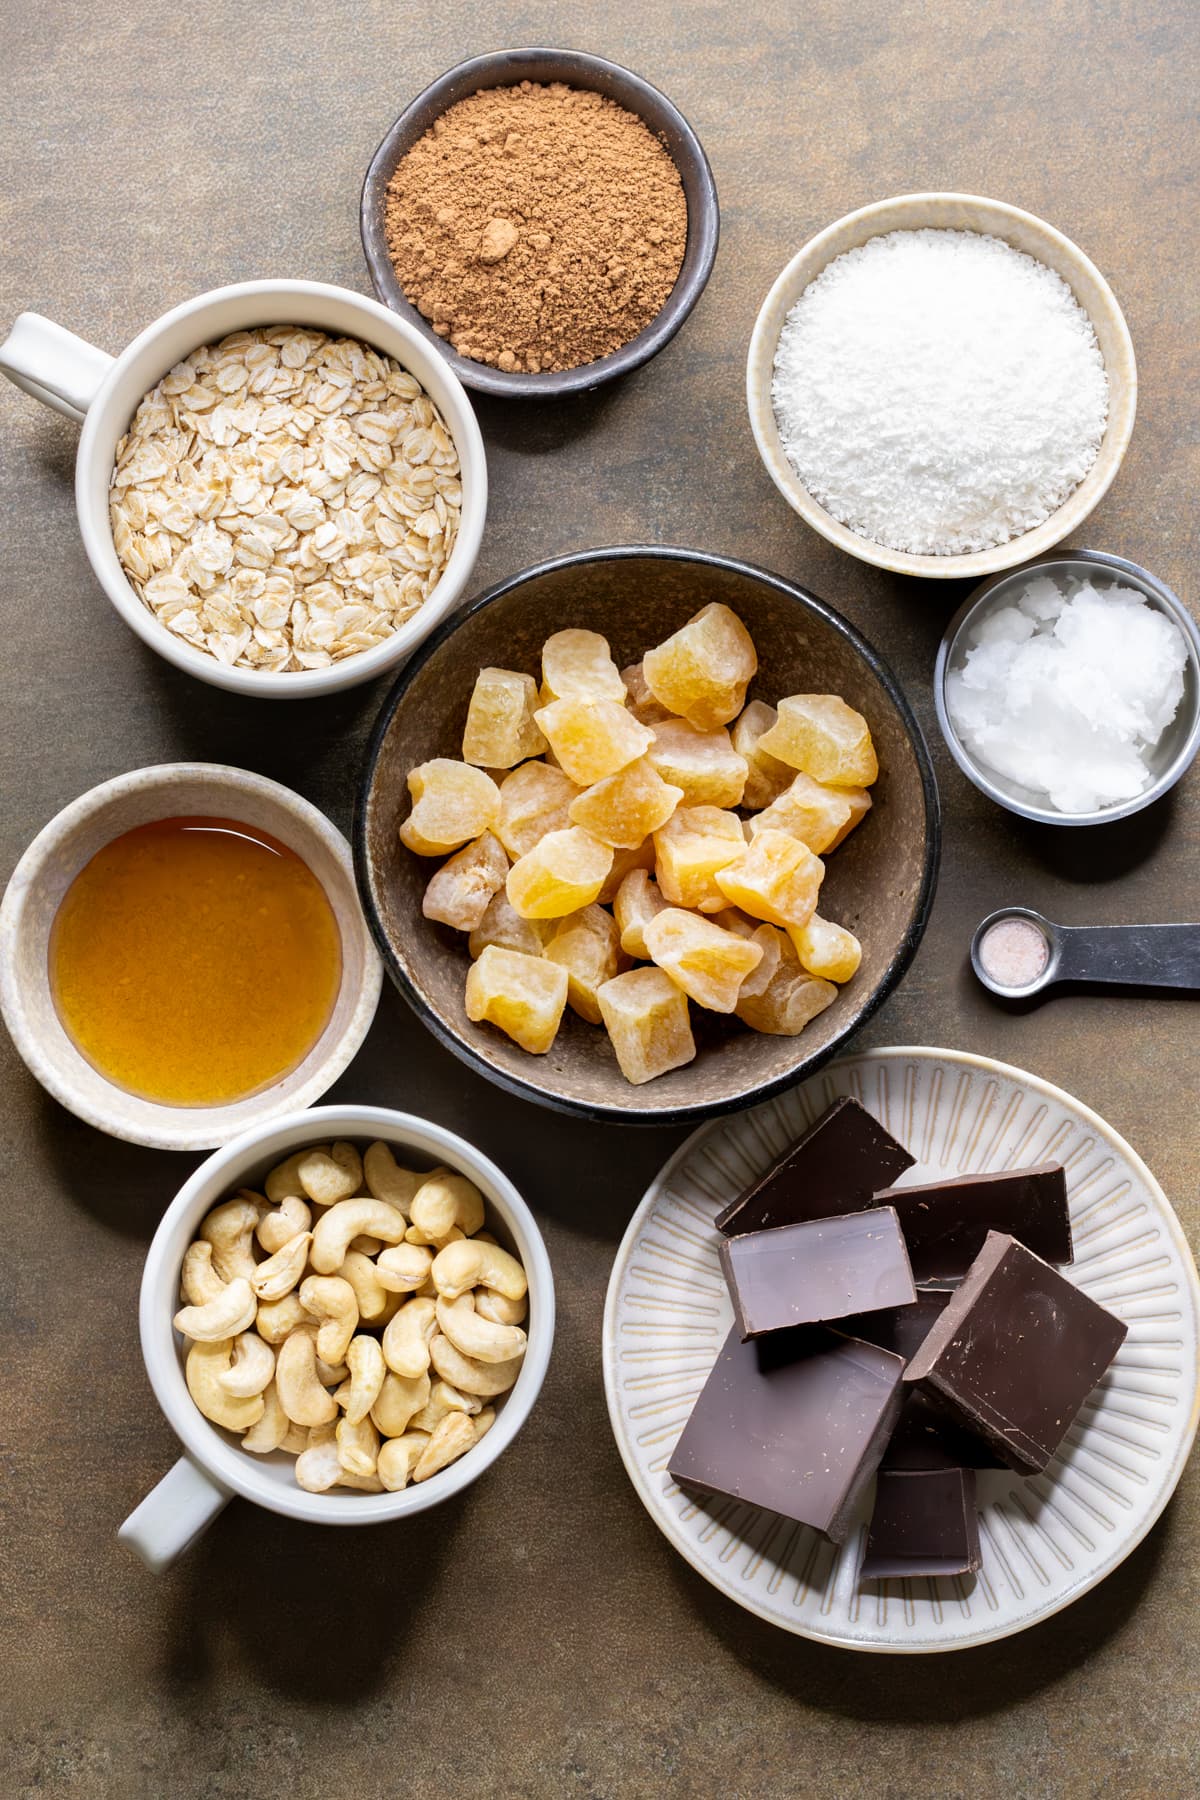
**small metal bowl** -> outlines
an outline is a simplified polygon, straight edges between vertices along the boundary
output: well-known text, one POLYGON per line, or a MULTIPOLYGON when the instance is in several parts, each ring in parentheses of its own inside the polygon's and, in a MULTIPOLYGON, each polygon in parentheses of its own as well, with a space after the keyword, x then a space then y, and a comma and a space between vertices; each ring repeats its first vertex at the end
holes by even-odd
POLYGON ((674 337, 696 304, 709 278, 719 241, 719 211, 714 178, 700 141, 682 114, 660 91, 632 72, 604 58, 569 50, 532 48, 489 53, 458 64, 424 90, 395 121, 376 150, 367 171, 361 196, 360 227, 369 272, 377 297, 419 331, 443 355, 464 386, 504 398, 556 398, 593 389, 646 363, 674 337), (402 157, 453 104, 479 91, 523 82, 559 82, 600 93, 641 118, 667 149, 679 173, 687 204, 688 226, 685 256, 673 290, 652 322, 617 351, 573 369, 538 374, 507 372, 458 354, 408 300, 400 284, 387 247, 385 227, 386 193, 391 176, 402 157))
POLYGON ((1084 550, 1074 550, 1037 560, 990 579, 972 591, 949 624, 939 648, 934 672, 934 696, 939 724, 948 747, 962 771, 980 791, 1011 812, 1036 822, 1064 826, 1104 824, 1129 816, 1151 805, 1181 778, 1200 750, 1200 631, 1181 601, 1165 584, 1140 566, 1113 554, 1084 550), (946 697, 946 677, 963 666, 968 648, 967 638, 983 617, 1003 604, 1034 575, 1094 575, 1098 573, 1139 591, 1149 604, 1172 619, 1184 635, 1188 650, 1183 696, 1174 719, 1163 734, 1150 759, 1153 779, 1143 792, 1120 804, 1084 813, 1065 813, 1048 805, 1041 797, 977 761, 958 737, 949 715, 946 697))

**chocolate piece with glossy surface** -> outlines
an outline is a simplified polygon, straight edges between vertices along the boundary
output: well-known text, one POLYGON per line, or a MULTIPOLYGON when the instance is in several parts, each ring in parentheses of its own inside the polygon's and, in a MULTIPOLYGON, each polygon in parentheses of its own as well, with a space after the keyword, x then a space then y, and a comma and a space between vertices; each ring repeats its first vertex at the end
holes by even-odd
POLYGON ((720 1244, 720 1260, 734 1308, 736 1327, 743 1340, 797 1325, 841 1319, 886 1308, 903 1309, 917 1299, 905 1242, 894 1208, 877 1209, 739 1235, 720 1244))
POLYGON ((729 1334, 668 1464, 669 1475, 686 1487, 748 1502, 811 1526, 838 1542, 845 1540, 860 1496, 877 1466, 902 1403, 902 1359, 871 1345, 813 1328, 774 1333, 764 1339, 742 1343, 735 1327, 729 1334))
POLYGON ((894 1577, 943 1577, 977 1572, 981 1563, 975 1475, 971 1469, 951 1468, 930 1470, 882 1470, 878 1476, 875 1502, 859 1579, 872 1580, 894 1577))
POLYGON ((1048 1263, 1068 1264, 1074 1259, 1064 1171, 1059 1164, 1048 1164, 1029 1169, 956 1177, 931 1184, 885 1190, 874 1196, 877 1204, 895 1207, 906 1237, 915 1278, 920 1282, 963 1276, 983 1246, 989 1230, 1010 1235, 1048 1263))
POLYGON ((859 1211, 870 1204, 873 1195, 895 1181, 916 1160, 855 1100, 846 1096, 836 1101, 780 1159, 716 1216, 716 1228, 731 1235, 859 1211))
MULTIPOLYGON (((986 1441, 925 1391, 910 1386, 895 1428, 883 1456, 880 1468, 931 1469, 964 1468, 992 1468, 1004 1466, 986 1441)), ((914 1303, 846 1319, 835 1328, 874 1344, 902 1357, 906 1364, 915 1356, 953 1295, 951 1289, 919 1289, 914 1303)))
POLYGON ((1050 1461, 1077 1413, 1123 1343, 1128 1328, 1012 1237, 990 1231, 983 1248, 905 1372, 905 1383, 920 1382, 929 1393, 946 1402, 996 1449, 1005 1464, 1024 1474, 1038 1473, 1050 1461))

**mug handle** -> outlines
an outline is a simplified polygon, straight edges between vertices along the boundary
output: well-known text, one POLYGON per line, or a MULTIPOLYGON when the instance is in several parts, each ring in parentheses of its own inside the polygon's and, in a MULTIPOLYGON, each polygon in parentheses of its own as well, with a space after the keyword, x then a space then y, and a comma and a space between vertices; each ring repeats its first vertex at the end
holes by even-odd
POLYGON ((20 314, 0 347, 0 372, 26 393, 80 424, 116 359, 40 314, 29 312, 20 314))
POLYGON ((123 1523, 117 1533, 119 1540, 129 1545, 152 1572, 163 1573, 190 1547, 232 1497, 228 1491, 216 1483, 191 1457, 184 1455, 123 1523))

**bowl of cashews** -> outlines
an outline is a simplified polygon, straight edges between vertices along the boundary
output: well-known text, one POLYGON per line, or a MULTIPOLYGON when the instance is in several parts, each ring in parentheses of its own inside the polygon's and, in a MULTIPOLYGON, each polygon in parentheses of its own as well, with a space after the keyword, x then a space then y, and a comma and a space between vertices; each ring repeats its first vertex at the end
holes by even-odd
POLYGON ((327 1106, 296 1113, 247 1132, 210 1156, 184 1186, 164 1215, 147 1256, 140 1298, 140 1337, 151 1386, 185 1453, 120 1528, 119 1534, 153 1571, 165 1569, 191 1544, 235 1493, 277 1513, 319 1524, 358 1525, 400 1519, 458 1493, 485 1471, 514 1439, 538 1399, 554 1333, 554 1282, 541 1234, 525 1202, 500 1170, 461 1137, 416 1116, 368 1106, 327 1106))

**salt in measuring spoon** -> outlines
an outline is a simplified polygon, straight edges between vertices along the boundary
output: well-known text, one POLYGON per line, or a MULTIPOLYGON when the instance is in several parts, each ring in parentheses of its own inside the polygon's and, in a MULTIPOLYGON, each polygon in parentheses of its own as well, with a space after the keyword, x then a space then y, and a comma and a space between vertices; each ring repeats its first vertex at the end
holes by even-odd
POLYGON ((1008 906, 983 919, 971 942, 971 963, 980 982, 999 998, 1028 998, 1059 984, 1074 982, 1200 990, 1200 923, 1068 927, 1051 921, 1032 909, 1008 906))

